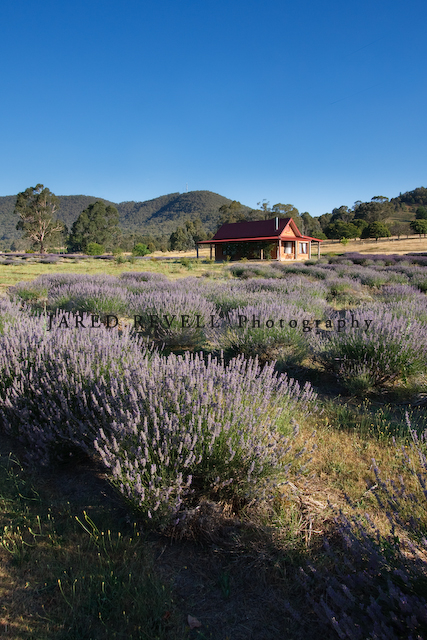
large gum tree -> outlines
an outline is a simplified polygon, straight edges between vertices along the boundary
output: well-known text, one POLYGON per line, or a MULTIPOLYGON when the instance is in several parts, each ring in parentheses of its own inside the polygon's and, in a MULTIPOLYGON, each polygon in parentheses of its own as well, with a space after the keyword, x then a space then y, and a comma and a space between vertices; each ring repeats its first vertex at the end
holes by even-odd
POLYGON ((58 233, 64 230, 64 224, 55 217, 59 209, 59 199, 47 188, 42 184, 38 184, 34 187, 29 187, 25 191, 18 193, 14 213, 20 217, 15 229, 24 231, 24 236, 31 239, 34 246, 38 245, 41 253, 45 253, 45 243, 58 233))
POLYGON ((111 205, 107 205, 102 201, 97 201, 88 206, 79 216, 72 226, 68 242, 69 250, 74 251, 81 251, 85 252, 89 243, 94 242, 108 247, 113 244, 120 234, 120 230, 118 226, 119 218, 117 209, 111 205))

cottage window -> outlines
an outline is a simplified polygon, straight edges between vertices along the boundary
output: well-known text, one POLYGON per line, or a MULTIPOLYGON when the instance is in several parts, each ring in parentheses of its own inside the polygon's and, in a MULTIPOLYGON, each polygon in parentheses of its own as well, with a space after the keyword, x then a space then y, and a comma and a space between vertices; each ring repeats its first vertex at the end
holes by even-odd
POLYGON ((284 245, 284 253, 287 254, 291 254, 292 252, 292 242, 285 242, 284 245))
POLYGON ((300 243, 300 252, 306 254, 304 253, 308 253, 307 249, 308 243, 304 242, 302 243, 300 243))

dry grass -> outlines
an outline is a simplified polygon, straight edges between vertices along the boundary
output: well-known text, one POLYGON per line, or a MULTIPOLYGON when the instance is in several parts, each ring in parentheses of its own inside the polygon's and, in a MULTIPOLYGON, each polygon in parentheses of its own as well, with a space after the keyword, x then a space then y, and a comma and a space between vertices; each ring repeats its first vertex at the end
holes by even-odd
POLYGON ((324 241, 321 245, 321 255, 332 252, 338 253, 355 252, 370 254, 396 254, 401 255, 412 252, 427 252, 427 238, 416 236, 408 238, 401 236, 399 240, 397 236, 390 238, 379 239, 378 242, 374 239, 370 240, 364 240, 350 241, 345 245, 338 241, 324 241))

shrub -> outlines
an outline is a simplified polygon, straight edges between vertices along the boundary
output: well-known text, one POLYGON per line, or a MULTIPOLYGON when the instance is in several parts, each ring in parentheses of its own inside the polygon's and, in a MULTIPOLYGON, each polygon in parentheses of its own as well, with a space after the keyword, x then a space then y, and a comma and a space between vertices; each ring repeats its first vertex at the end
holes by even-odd
POLYGON ((120 280, 124 281, 125 286, 128 287, 136 283, 145 282, 168 282, 167 278, 164 274, 152 272, 142 272, 133 271, 129 272, 122 272, 119 277, 120 280))
POLYGON ((134 246, 132 253, 135 256, 142 256, 142 257, 151 253, 151 252, 147 245, 142 243, 136 243, 134 246))
POLYGON ((292 304, 286 304, 265 302, 234 309, 228 313, 228 321, 224 326, 223 333, 219 335, 220 347, 235 353, 241 353, 248 357, 257 355, 261 362, 278 360, 281 366, 300 364, 303 359, 308 352, 308 344, 306 333, 303 329, 303 322, 309 319, 308 314, 292 304), (296 327, 289 326, 294 323, 298 323, 296 327))
POLYGON ((87 245, 86 251, 87 255, 101 255, 105 253, 105 247, 102 245, 95 242, 89 242, 87 245))
POLYGON ((48 298, 48 307, 52 310, 60 309, 68 311, 79 312, 83 312, 100 315, 106 314, 125 315, 128 313, 128 296, 127 291, 122 288, 117 278, 89 277, 80 276, 78 280, 69 284, 66 283, 50 288, 48 298))
POLYGON ((279 416, 297 406, 305 410, 314 397, 311 387, 307 384, 302 391, 297 382, 275 374, 272 365, 261 370, 256 362, 239 357, 226 365, 220 360, 187 355, 183 358, 172 355, 167 358, 155 355, 148 366, 146 374, 127 372, 122 382, 111 381, 111 389, 105 397, 114 397, 117 407, 109 421, 109 431, 102 427, 94 445, 112 476, 113 482, 134 508, 151 517, 168 519, 202 496, 247 500, 257 480, 284 469, 284 455, 288 443, 278 430, 277 423, 279 416), (122 387, 130 389, 130 393, 120 392, 122 387))
POLYGON ((423 325, 415 320, 410 320, 406 317, 398 317, 386 307, 378 306, 370 308, 362 308, 352 312, 332 313, 330 317, 335 330, 322 332, 317 345, 318 354, 325 367, 329 370, 335 372, 347 388, 354 392, 361 392, 395 380, 400 377, 416 374, 424 371, 427 363, 427 339, 423 325), (338 331, 340 324, 342 330, 338 331))
POLYGON ((211 316, 216 317, 216 307, 203 296, 195 292, 182 291, 182 287, 176 287, 171 291, 169 286, 163 289, 152 289, 142 293, 129 294, 129 315, 140 317, 138 330, 152 340, 171 346, 201 346, 212 333, 211 324, 211 316))
MULTIPOLYGON (((56 458, 61 458, 73 451, 91 452, 92 444, 103 417, 100 407, 94 400, 95 391, 104 388, 110 378, 120 379, 124 367, 136 367, 141 357, 141 345, 126 332, 120 337, 116 331, 109 331, 102 326, 92 331, 81 329, 47 331, 47 320, 43 317, 30 317, 24 308, 18 323, 14 314, 16 305, 9 310, 10 319, 4 323, 4 335, 0 337, 0 412, 2 428, 25 444, 28 459, 47 464, 56 458)), ((69 325, 73 327, 73 318, 69 316, 69 325)))
POLYGON ((222 361, 197 355, 166 356, 141 350, 141 345, 126 331, 121 336, 102 327, 89 335, 85 330, 47 330, 44 319, 23 314, 20 323, 13 322, 17 306, 7 303, 11 318, 6 320, 4 334, 0 339, 0 412, 2 428, 25 444, 28 459, 45 464, 82 451, 92 456, 99 455, 109 471, 111 481, 135 509, 146 515, 167 519, 203 495, 229 498, 238 501, 248 499, 257 480, 285 470, 284 455, 288 449, 288 442, 282 431, 291 432, 290 417, 294 410, 307 411, 315 396, 308 383, 302 390, 297 382, 276 374, 273 365, 260 368, 257 362, 240 357, 227 364, 222 361))

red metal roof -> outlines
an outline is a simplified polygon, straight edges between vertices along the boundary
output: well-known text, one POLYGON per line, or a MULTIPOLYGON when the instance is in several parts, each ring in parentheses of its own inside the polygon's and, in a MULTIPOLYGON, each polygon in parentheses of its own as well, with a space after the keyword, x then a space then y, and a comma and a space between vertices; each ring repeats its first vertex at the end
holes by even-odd
POLYGON ((256 221, 245 221, 234 223, 225 224, 220 227, 212 239, 198 242, 197 244, 212 244, 228 242, 232 241, 237 242, 263 240, 278 240, 279 238, 283 240, 310 240, 321 241, 321 240, 307 236, 301 234, 292 218, 278 219, 276 228, 276 219, 256 221), (295 235, 291 235, 293 230, 295 235))

